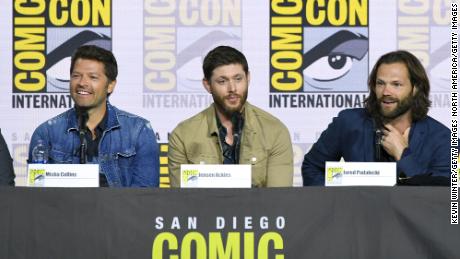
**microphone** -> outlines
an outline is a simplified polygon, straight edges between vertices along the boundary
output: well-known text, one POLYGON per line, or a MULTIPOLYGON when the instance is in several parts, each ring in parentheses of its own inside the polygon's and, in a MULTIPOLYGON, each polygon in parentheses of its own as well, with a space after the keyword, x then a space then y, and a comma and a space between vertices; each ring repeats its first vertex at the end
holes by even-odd
POLYGON ((383 133, 382 129, 381 129, 383 125, 379 119, 375 119, 373 120, 373 124, 375 131, 374 143, 375 147, 375 161, 379 162, 382 161, 381 147, 382 143, 383 133))
POLYGON ((239 150, 241 138, 242 131, 243 125, 244 123, 243 118, 239 112, 234 112, 232 115, 231 120, 233 127, 233 145, 235 148, 235 159, 236 163, 239 163, 239 150))
POLYGON ((381 129, 376 129, 375 132, 375 158, 377 162, 381 161, 381 148, 383 133, 381 129))
POLYGON ((86 154, 87 152, 87 141, 85 136, 87 131, 87 129, 86 124, 88 120, 88 114, 86 109, 81 108, 77 108, 78 124, 79 129, 80 149, 80 164, 86 164, 87 160, 86 154))

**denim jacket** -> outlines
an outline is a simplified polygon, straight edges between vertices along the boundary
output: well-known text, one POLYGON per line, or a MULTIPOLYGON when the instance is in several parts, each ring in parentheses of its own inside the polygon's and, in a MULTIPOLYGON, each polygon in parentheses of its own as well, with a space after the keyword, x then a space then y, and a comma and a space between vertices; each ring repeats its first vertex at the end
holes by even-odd
MULTIPOLYGON (((98 158, 100 173, 105 175, 109 186, 114 187, 154 187, 159 185, 159 152, 155 135, 148 121, 140 117, 118 109, 107 102, 107 125, 99 143, 99 151, 98 158)), ((33 134, 29 148, 29 161, 32 161, 32 150, 36 145, 40 138, 48 145, 49 155, 49 163, 79 163, 79 153, 80 143, 77 118, 75 108, 73 108, 45 122, 38 127, 33 134)))

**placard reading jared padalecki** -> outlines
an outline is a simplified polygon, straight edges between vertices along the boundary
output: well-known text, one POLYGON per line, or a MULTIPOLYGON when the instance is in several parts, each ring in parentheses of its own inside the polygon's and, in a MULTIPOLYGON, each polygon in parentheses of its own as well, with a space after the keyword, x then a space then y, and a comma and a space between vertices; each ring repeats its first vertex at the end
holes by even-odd
POLYGON ((325 186, 392 186, 396 185, 396 163, 392 162, 333 162, 327 161, 325 169, 325 186))
POLYGON ((215 164, 211 165, 197 164, 183 164, 181 167, 181 187, 184 188, 251 188, 251 165, 227 165, 215 164))

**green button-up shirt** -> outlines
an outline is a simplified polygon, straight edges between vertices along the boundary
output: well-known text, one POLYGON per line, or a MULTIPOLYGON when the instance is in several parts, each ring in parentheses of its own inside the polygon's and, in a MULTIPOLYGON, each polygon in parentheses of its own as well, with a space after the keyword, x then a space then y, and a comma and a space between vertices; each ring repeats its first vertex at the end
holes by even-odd
MULTIPOLYGON (((293 154, 289 131, 281 121, 268 113, 246 102, 244 110, 245 122, 242 135, 240 151, 240 164, 252 164, 252 187, 279 187, 292 186, 293 180, 293 154)), ((168 154, 169 173, 172 187, 180 187, 180 164, 223 164, 222 148, 220 144, 216 119, 216 113, 214 103, 211 106, 198 114, 180 123, 174 130, 170 136, 168 154)))

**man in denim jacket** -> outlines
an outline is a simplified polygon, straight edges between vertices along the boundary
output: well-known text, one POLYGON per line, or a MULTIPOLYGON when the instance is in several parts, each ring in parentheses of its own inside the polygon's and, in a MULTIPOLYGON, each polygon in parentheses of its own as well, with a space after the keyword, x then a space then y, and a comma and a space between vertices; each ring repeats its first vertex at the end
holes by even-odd
POLYGON ((140 117, 118 109, 108 102, 108 97, 113 91, 116 83, 117 69, 116 59, 111 52, 96 46, 89 45, 78 48, 71 59, 70 78, 70 94, 75 103, 75 107, 47 121, 39 126, 33 134, 29 148, 29 161, 32 161, 32 150, 41 139, 48 147, 49 153, 48 163, 79 163, 83 162, 99 164, 100 172, 100 186, 121 187, 143 187, 159 185, 159 153, 155 135, 148 121, 140 117), (86 142, 87 150, 81 155, 81 142, 86 142))

